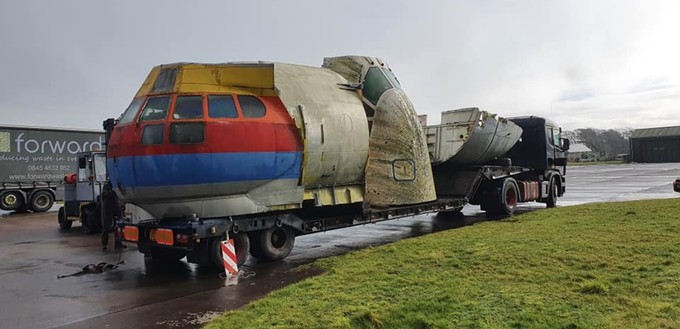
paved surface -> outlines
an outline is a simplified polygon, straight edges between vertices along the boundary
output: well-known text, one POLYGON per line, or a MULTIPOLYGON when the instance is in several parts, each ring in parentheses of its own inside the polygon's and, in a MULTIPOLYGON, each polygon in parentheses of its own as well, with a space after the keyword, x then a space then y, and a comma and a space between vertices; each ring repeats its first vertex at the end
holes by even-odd
MULTIPOLYGON (((285 261, 267 264, 247 263, 254 277, 242 278, 237 286, 225 286, 225 281, 213 273, 184 262, 170 268, 161 267, 145 261, 132 245, 122 253, 100 251, 98 236, 85 236, 77 225, 68 232, 59 232, 55 213, 13 215, 3 214, 0 221, 0 328, 195 328, 227 309, 237 308, 278 288, 314 274, 290 270, 296 266, 318 258, 341 254, 371 245, 377 245, 441 230, 452 229, 485 220, 478 208, 469 206, 464 209, 465 218, 450 214, 419 216, 298 237, 294 251, 285 261), (87 264, 103 262, 114 263, 120 258, 125 261, 118 269, 103 273, 57 279, 57 275, 76 272, 87 264)), ((559 205, 655 198, 672 198, 680 195, 672 191, 671 181, 680 175, 680 164, 649 164, 604 166, 569 167, 568 194, 559 201, 559 205)), ((543 208, 543 204, 532 203, 520 206, 520 212, 543 208)))

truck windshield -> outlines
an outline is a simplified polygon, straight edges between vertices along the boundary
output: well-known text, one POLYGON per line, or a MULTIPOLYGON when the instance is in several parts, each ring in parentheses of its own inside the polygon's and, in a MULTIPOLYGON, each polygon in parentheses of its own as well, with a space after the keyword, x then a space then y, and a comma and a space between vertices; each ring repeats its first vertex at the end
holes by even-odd
POLYGON ((95 178, 97 182, 105 182, 106 180, 106 159, 105 154, 95 154, 94 157, 94 170, 95 178))

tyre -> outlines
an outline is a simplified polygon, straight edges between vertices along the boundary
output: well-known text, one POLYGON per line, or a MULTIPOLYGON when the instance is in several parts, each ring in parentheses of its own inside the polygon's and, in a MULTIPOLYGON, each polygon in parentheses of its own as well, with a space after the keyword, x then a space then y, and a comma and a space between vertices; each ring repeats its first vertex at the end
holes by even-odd
MULTIPOLYGON (((231 233, 230 238, 234 240, 234 244, 236 256, 236 261, 238 266, 242 266, 246 262, 250 248, 250 240, 248 235, 244 232, 238 233, 231 233)), ((222 255, 221 242, 227 239, 224 237, 219 237, 217 238, 213 238, 209 249, 210 255, 210 265, 217 269, 224 270, 224 265, 222 255)))
POLYGON ((53 206, 54 202, 54 197, 49 191, 41 190, 33 193, 30 200, 29 205, 29 209, 35 212, 44 212, 49 210, 53 206))
POLYGON ((72 221, 67 219, 65 213, 65 209, 64 207, 60 207, 58 213, 58 220, 59 226, 61 230, 66 230, 70 229, 72 225, 72 221))
POLYGON ((255 232, 253 233, 257 233, 257 240, 252 242, 256 247, 251 249, 251 253, 254 248, 260 256, 259 259, 269 261, 273 261, 280 260, 289 255, 293 248, 295 239, 295 235, 291 228, 284 226, 282 227, 273 227, 268 229, 255 232))
POLYGON ((558 194, 559 194, 558 189, 559 187, 557 183, 557 179, 556 177, 552 177, 550 181, 549 186, 548 196, 546 202, 547 208, 552 208, 556 207, 558 194))
POLYGON ((18 190, 10 190, 4 192, 0 194, 0 206, 3 210, 12 211, 21 209, 25 204, 24 195, 18 190))
POLYGON ((15 213, 24 213, 28 212, 28 205, 25 203, 23 203, 20 207, 15 210, 15 213))
POLYGON ((87 235, 94 234, 100 232, 100 219, 96 211, 90 208, 84 208, 81 213, 81 221, 83 230, 87 235))
POLYGON ((513 215, 519 199, 519 188, 514 178, 506 178, 501 182, 496 190, 497 192, 494 198, 494 202, 487 207, 487 213, 494 215, 509 216, 513 215))

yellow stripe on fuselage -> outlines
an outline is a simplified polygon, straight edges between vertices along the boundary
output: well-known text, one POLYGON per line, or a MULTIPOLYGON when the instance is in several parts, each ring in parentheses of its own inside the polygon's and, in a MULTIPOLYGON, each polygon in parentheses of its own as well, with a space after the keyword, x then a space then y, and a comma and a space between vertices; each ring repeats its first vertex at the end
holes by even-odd
POLYGON ((207 64, 179 63, 154 67, 137 93, 135 98, 153 94, 152 89, 162 69, 167 68, 178 67, 178 74, 172 92, 177 93, 196 93, 203 92, 248 94, 262 96, 276 96, 274 85, 274 65, 270 63, 242 64, 231 63, 227 64, 207 64))

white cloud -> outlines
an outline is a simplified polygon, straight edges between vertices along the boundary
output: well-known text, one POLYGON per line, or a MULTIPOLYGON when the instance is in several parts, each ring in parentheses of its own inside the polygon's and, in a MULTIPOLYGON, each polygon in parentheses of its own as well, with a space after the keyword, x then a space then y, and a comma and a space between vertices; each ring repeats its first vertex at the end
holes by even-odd
POLYGON ((475 105, 507 117, 528 114, 550 116, 572 129, 586 126, 595 128, 642 127, 680 124, 674 114, 678 104, 677 91, 680 86, 680 45, 675 40, 680 27, 680 4, 673 1, 398 1, 348 1, 340 3, 310 1, 267 1, 239 3, 208 1, 195 4, 164 1, 120 1, 113 3, 68 0, 59 2, 27 1, 7 3, 0 14, 0 39, 4 43, 0 55, 0 111, 6 123, 93 128, 99 128, 104 118, 117 116, 123 110, 153 65, 180 61, 219 62, 239 60, 272 60, 319 66, 324 56, 363 54, 383 57, 394 69, 419 112, 428 114, 431 121, 437 121, 442 110, 475 105))

